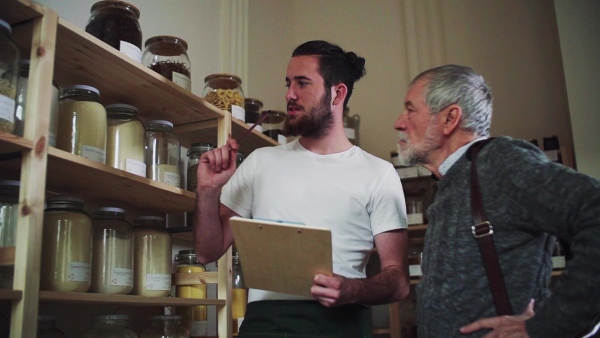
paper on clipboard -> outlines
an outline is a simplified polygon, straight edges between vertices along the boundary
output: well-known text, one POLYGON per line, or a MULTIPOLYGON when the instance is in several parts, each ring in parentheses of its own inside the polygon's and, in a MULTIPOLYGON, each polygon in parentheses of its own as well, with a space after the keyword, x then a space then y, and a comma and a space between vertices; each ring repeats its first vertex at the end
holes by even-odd
POLYGON ((333 276, 331 238, 331 231, 327 229, 287 223, 231 217, 230 222, 236 247, 239 254, 246 285, 250 288, 266 290, 310 297, 310 291, 314 277, 317 273, 333 276))

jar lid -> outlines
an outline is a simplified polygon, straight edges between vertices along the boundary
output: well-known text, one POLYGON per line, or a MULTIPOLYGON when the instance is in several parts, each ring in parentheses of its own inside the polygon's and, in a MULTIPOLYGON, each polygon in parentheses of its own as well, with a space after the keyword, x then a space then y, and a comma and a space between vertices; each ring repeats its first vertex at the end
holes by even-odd
POLYGON ((204 147, 213 149, 216 148, 212 144, 204 142, 194 142, 196 143, 192 143, 190 149, 195 148, 199 148, 204 147))
POLYGON ((260 100, 252 98, 245 98, 244 102, 246 103, 244 104, 250 104, 259 105, 262 109, 263 105, 263 102, 260 100))
POLYGON ((113 207, 102 207, 93 211, 92 213, 107 212, 123 213, 124 215, 125 211, 125 210, 121 208, 113 207))
POLYGON ((154 315, 156 316, 151 316, 150 319, 160 319, 164 320, 175 319, 180 319, 183 317, 180 315, 154 315))
POLYGON ((154 221, 159 221, 164 222, 164 217, 156 216, 139 216, 134 218, 134 222, 137 221, 147 221, 145 220, 154 221))
POLYGON ((123 1, 115 0, 107 0, 103 1, 99 1, 92 5, 90 12, 92 12, 97 9, 99 9, 103 7, 108 7, 110 6, 124 8, 124 9, 132 11, 136 16, 139 20, 140 14, 140 13, 139 9, 135 6, 129 3, 123 1))
POLYGON ((122 112, 129 113, 133 113, 137 114, 139 109, 135 106, 127 104, 121 103, 115 103, 117 104, 112 104, 105 107, 107 113, 117 112, 121 113, 122 112))
POLYGON ((150 44, 158 42, 167 42, 175 44, 182 44, 187 51, 188 47, 188 44, 184 39, 174 36, 163 35, 159 36, 155 36, 148 39, 146 41, 144 45, 146 47, 150 44))
POLYGON ((100 91, 96 88, 91 86, 85 85, 74 85, 70 87, 68 87, 63 89, 63 93, 66 91, 76 89, 81 89, 90 91, 94 92, 98 95, 100 95, 100 91))
POLYGON ((149 120, 151 121, 147 121, 145 125, 147 126, 152 124, 156 124, 168 126, 172 128, 173 127, 173 123, 169 121, 163 120, 149 120))
POLYGON ((47 203, 58 203, 62 202, 69 203, 75 203, 84 204, 84 200, 76 197, 64 196, 56 196, 47 199, 47 203))
POLYGON ((125 319, 125 320, 129 318, 129 315, 116 315, 112 314, 114 315, 97 315, 93 316, 94 319, 98 319, 115 320, 121 320, 125 319))
POLYGON ((219 79, 227 81, 228 80, 232 80, 236 82, 241 85, 242 84, 242 80, 239 76, 227 73, 217 73, 206 76, 204 80, 206 84, 208 81, 219 79))
POLYGON ((0 26, 2 26, 7 29, 10 34, 12 31, 11 25, 9 24, 5 21, 1 19, 0 20, 0 26))
POLYGON ((261 114, 265 114, 268 113, 269 115, 264 121, 263 119, 263 123, 279 123, 285 120, 287 116, 286 112, 274 110, 269 110, 264 112, 261 114))
POLYGON ((0 186, 21 187, 20 186, 20 181, 14 180, 0 180, 0 186))

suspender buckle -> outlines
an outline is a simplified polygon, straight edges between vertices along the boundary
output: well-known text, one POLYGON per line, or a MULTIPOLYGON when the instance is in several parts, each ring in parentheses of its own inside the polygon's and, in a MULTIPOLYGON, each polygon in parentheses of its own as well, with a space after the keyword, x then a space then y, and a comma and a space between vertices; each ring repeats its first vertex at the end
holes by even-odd
POLYGON ((475 225, 471 226, 473 236, 476 238, 479 238, 492 235, 494 233, 493 228, 489 221, 485 221, 485 222, 475 225))

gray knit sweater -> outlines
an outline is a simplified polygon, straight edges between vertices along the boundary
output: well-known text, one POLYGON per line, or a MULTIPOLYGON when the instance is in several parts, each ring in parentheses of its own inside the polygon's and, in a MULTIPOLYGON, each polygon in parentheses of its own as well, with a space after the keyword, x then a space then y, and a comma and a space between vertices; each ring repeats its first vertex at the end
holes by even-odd
MULTIPOLYGON (((600 313, 600 181, 594 179, 548 160, 540 150, 528 142, 499 136, 481 151, 477 159, 477 166, 484 203, 488 218, 494 228, 494 239, 513 310, 517 315, 524 311, 530 299, 536 299, 535 316, 525 323, 530 337, 569 337, 589 326, 600 313), (554 235, 574 242, 572 249, 573 257, 550 296, 551 253, 554 242, 554 235)), ((424 275, 417 288, 417 310, 419 338, 466 337, 457 330, 462 326, 480 318, 496 316, 492 298, 479 250, 470 228, 473 223, 470 207, 470 163, 465 153, 449 170, 439 183, 439 189, 434 202, 427 210, 429 225, 426 235, 422 267, 424 275)), ((468 337, 479 337, 490 331, 481 331, 468 337)))

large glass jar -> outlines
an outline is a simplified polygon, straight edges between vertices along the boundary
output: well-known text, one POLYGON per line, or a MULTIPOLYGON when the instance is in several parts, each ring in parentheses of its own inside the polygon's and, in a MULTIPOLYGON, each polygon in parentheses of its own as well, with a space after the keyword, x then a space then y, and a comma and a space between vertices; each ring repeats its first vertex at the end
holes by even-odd
POLYGON ((20 53, 18 47, 11 38, 12 27, 5 21, 0 19, 0 132, 11 133, 14 131, 15 112, 18 80, 19 72, 18 74, 20 53))
POLYGON ((125 220, 125 212, 122 208, 105 207, 95 210, 92 214, 93 238, 93 251, 92 280, 90 292, 109 294, 129 294, 133 287, 133 237, 132 228, 129 223, 125 220))
POLYGON ((263 134, 268 136, 282 144, 285 144, 287 140, 285 135, 283 133, 283 128, 287 115, 285 112, 273 110, 269 110, 269 116, 265 118, 262 123, 263 134))
POLYGON ((191 63, 187 53, 188 45, 186 41, 178 37, 172 36, 155 36, 145 41, 145 50, 142 59, 142 64, 148 67, 157 73, 172 81, 191 92, 191 63))
MULTIPOLYGON (((19 214, 19 209, 18 202, 19 196, 20 182, 11 180, 0 181, 0 257, 14 257, 16 240, 15 235, 19 214)), ((7 264, 10 262, 3 262, 0 266, 0 289, 12 289, 13 284, 14 264, 7 264)))
POLYGON ((37 333, 36 338, 66 338, 66 336, 61 330, 56 327, 56 317, 48 315, 38 315, 37 329, 37 333))
POLYGON ((146 177, 146 167, 144 155, 145 139, 145 129, 143 124, 137 117, 138 109, 134 106, 126 104, 112 104, 106 106, 107 118, 107 137, 106 164, 114 168, 121 169, 139 176, 146 177))
POLYGON ((96 2, 91 8, 91 16, 85 29, 89 33, 116 49, 140 63, 142 52, 141 53, 142 33, 139 22, 140 10, 128 2, 108 0, 96 2))
POLYGON ((100 91, 94 87, 83 85, 76 85, 72 87, 64 89, 59 104, 59 114, 56 147, 62 150, 105 164, 106 146, 107 119, 105 108, 99 101, 100 91))
MULTIPOLYGON (((181 315, 181 325, 190 333, 190 337, 207 337, 207 311, 206 306, 191 306, 189 307, 178 307, 176 311, 181 315)), ((200 273, 206 271, 205 266, 198 261, 194 250, 180 250, 175 257, 175 262, 177 263, 176 272, 180 274, 200 273)), ((200 299, 205 299, 207 296, 207 288, 206 284, 197 283, 199 284, 181 285, 177 285, 176 290, 176 297, 200 299)))
POLYGON ((137 295, 153 297, 165 297, 169 295, 171 290, 171 237, 164 227, 164 218, 156 216, 141 216, 134 219, 134 283, 133 294, 137 295))
POLYGON ((129 315, 101 315, 92 317, 92 328, 84 333, 83 338, 137 338, 137 335, 128 323, 129 315))
POLYGON ((248 296, 246 287, 244 281, 242 269, 239 258, 239 255, 236 251, 232 256, 232 321, 233 319, 232 327, 235 334, 241 325, 245 315, 248 296))
POLYGON ((244 94, 241 86, 242 82, 241 78, 235 75, 223 73, 217 73, 205 77, 205 86, 203 92, 204 99, 218 108, 224 110, 231 112, 232 116, 245 122, 244 94))
POLYGON ((185 338, 190 337, 188 331, 181 327, 180 324, 181 316, 175 315, 162 315, 158 316, 154 316, 150 317, 150 326, 145 329, 141 332, 140 338, 185 338))
MULTIPOLYGON (((263 102, 257 99, 251 98, 245 98, 244 104, 245 110, 245 122, 251 125, 260 119, 263 106, 263 102)), ((262 127, 259 125, 255 127, 258 131, 262 131, 262 127)))
POLYGON ((47 199, 47 207, 44 214, 43 229, 41 271, 40 282, 42 290, 66 292, 87 292, 90 287, 91 281, 92 246, 92 228, 91 219, 83 209, 84 203, 82 199, 71 197, 60 196, 47 199))
POLYGON ((176 135, 172 131, 173 125, 170 121, 156 120, 151 120, 146 123, 145 142, 145 151, 146 177, 156 181, 180 188, 180 171, 179 167, 180 149, 180 144, 176 135))

